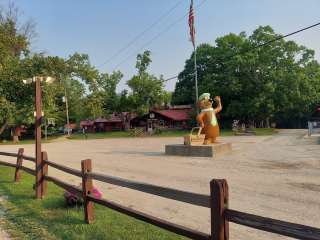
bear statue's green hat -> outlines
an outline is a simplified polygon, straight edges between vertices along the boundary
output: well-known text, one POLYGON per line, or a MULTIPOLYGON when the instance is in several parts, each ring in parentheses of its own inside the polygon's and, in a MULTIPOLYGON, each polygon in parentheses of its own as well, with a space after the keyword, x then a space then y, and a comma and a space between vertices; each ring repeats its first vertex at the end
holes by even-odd
POLYGON ((204 93, 200 95, 199 100, 200 101, 206 99, 210 99, 210 93, 204 93))

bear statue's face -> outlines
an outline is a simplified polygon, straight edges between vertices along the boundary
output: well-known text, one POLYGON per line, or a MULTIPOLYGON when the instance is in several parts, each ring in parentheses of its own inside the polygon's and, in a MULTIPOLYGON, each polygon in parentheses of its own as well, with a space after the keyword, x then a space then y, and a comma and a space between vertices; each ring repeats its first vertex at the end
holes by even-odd
POLYGON ((212 102, 208 99, 204 99, 199 101, 198 100, 198 105, 201 110, 203 109, 207 109, 212 108, 212 102))

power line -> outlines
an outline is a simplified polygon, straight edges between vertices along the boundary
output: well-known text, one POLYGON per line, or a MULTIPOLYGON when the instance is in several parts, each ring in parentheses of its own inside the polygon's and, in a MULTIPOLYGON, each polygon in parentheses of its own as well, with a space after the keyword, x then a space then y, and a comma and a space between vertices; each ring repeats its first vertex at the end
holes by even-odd
POLYGON ((320 22, 317 23, 304 28, 298 30, 288 34, 281 36, 275 38, 264 43, 258 45, 250 49, 242 51, 239 52, 226 57, 222 60, 228 60, 226 59, 231 58, 233 57, 241 54, 245 54, 254 50, 271 44, 272 43, 285 38, 296 34, 312 28, 317 26, 320 25, 320 22))
MULTIPOLYGON (((156 35, 150 40, 143 45, 133 53, 128 56, 115 66, 113 69, 114 70, 121 65, 130 59, 131 57, 136 56, 136 54, 147 46, 149 45, 155 40, 168 31, 175 25, 185 19, 186 16, 188 16, 189 12, 188 12, 174 22, 166 27, 166 28, 156 35)), ((202 0, 202 2, 198 4, 195 8, 198 8, 206 2, 208 0, 202 0)))
POLYGON ((178 78, 178 75, 177 75, 175 76, 174 76, 164 80, 163 82, 165 82, 178 78))
MULTIPOLYGON (((238 55, 245 54, 259 48, 269 45, 274 42, 285 38, 296 34, 312 28, 320 25, 320 22, 317 23, 304 28, 298 30, 288 34, 281 36, 275 38, 271 40, 264 43, 258 45, 250 49, 242 51, 239 52, 226 57, 223 59, 221 60, 224 61, 238 55)), ((165 82, 178 78, 178 75, 177 75, 175 76, 174 76, 164 80, 164 82, 165 82)))
POLYGON ((109 58, 104 62, 101 64, 97 66, 100 67, 101 67, 109 62, 119 55, 132 45, 145 34, 149 31, 160 22, 177 8, 184 0, 179 0, 175 5, 162 15, 155 21, 144 30, 133 38, 133 39, 109 58))

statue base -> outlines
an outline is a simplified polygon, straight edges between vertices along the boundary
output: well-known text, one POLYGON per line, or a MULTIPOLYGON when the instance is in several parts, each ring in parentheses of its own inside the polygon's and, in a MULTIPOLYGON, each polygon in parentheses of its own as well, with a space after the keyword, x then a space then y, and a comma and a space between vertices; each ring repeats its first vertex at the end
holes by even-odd
POLYGON ((201 157, 213 157, 218 154, 221 154, 229 152, 232 150, 232 144, 230 143, 213 143, 215 144, 203 145, 190 145, 178 144, 166 145, 165 148, 165 154, 168 155, 186 156, 201 157))

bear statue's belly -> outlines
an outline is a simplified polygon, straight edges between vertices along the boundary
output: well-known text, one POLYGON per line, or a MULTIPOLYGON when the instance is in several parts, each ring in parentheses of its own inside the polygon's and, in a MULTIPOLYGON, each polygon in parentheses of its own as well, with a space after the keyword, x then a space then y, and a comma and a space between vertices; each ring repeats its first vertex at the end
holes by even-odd
POLYGON ((210 111, 211 112, 206 112, 204 121, 205 125, 203 131, 204 134, 206 139, 210 138, 214 138, 218 137, 220 133, 219 126, 218 124, 214 125, 212 125, 212 118, 214 117, 213 115, 214 113, 210 111))
POLYGON ((219 126, 218 124, 214 126, 210 124, 206 126, 205 125, 204 131, 205 137, 206 139, 210 138, 214 138, 218 137, 220 133, 219 126))

